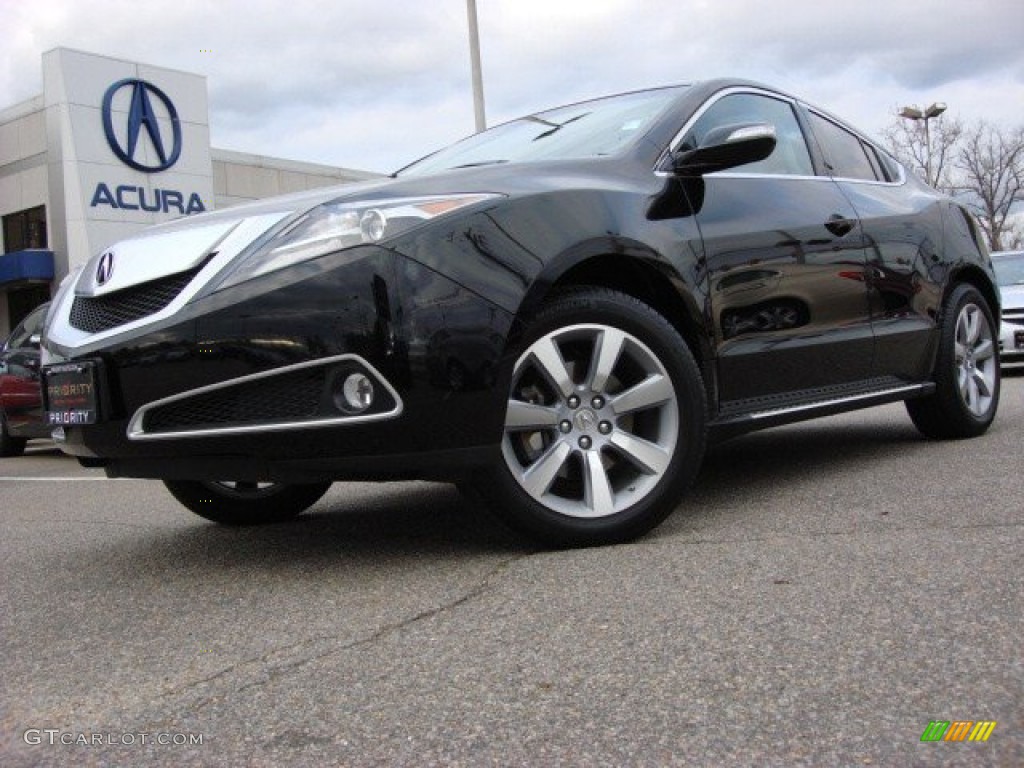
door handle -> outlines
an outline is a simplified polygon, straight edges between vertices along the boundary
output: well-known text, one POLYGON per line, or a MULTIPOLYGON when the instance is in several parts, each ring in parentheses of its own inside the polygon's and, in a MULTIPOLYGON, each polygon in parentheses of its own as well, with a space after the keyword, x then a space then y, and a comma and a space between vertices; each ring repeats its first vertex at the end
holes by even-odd
POLYGON ((824 225, 827 230, 838 237, 842 237, 850 233, 854 228, 856 221, 844 217, 838 214, 833 214, 824 225))

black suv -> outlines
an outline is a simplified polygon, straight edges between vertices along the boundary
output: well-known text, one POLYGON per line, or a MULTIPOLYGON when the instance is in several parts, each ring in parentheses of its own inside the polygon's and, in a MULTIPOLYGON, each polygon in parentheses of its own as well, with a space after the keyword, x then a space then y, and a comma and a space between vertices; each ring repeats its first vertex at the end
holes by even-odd
POLYGON ((488 504, 514 525, 549 544, 574 545, 621 541, 648 531, 677 506, 698 472, 707 443, 768 426, 903 400, 916 426, 927 436, 956 439, 984 433, 996 414, 1000 383, 995 328, 1000 306, 989 256, 973 220, 961 206, 912 177, 882 147, 829 113, 775 89, 749 82, 720 80, 630 93, 566 106, 511 121, 441 150, 386 179, 270 200, 166 224, 100 252, 60 293, 47 331, 49 420, 64 430, 63 450, 116 476, 159 478, 190 510, 229 525, 279 520, 302 512, 336 479, 420 477, 449 480, 482 493, 488 504))

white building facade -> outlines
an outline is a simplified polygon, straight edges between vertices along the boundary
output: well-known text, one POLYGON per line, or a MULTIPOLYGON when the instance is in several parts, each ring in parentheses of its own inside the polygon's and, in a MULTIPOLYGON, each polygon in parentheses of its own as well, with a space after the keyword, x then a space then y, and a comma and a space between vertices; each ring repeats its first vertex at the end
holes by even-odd
POLYGON ((269 196, 374 178, 377 174, 211 148, 206 80, 203 76, 58 47, 43 56, 43 94, 0 111, 0 217, 3 223, 0 262, 0 341, 30 310, 50 297, 63 277, 102 249, 152 224, 269 196))

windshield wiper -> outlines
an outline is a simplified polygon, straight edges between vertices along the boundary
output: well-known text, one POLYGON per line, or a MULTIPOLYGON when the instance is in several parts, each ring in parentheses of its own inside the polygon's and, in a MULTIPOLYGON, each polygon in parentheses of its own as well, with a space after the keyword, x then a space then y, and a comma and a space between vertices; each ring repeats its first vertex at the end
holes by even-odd
POLYGON ((467 163, 451 167, 450 170, 475 167, 499 164, 510 162, 505 159, 495 159, 493 160, 487 160, 467 163))
POLYGON ((561 123, 547 120, 535 115, 531 115, 521 119, 525 121, 535 122, 550 127, 550 130, 544 132, 535 137, 532 141, 536 141, 550 136, 570 124, 589 115, 589 111, 568 119, 561 123))

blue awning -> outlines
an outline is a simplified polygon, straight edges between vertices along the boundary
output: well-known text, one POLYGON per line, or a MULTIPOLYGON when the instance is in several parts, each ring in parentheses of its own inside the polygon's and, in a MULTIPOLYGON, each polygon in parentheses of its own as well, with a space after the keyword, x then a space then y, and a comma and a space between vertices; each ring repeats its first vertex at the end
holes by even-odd
POLYGON ((0 285, 24 281, 51 281, 54 276, 54 253, 48 250, 36 249, 9 252, 0 256, 0 285))

